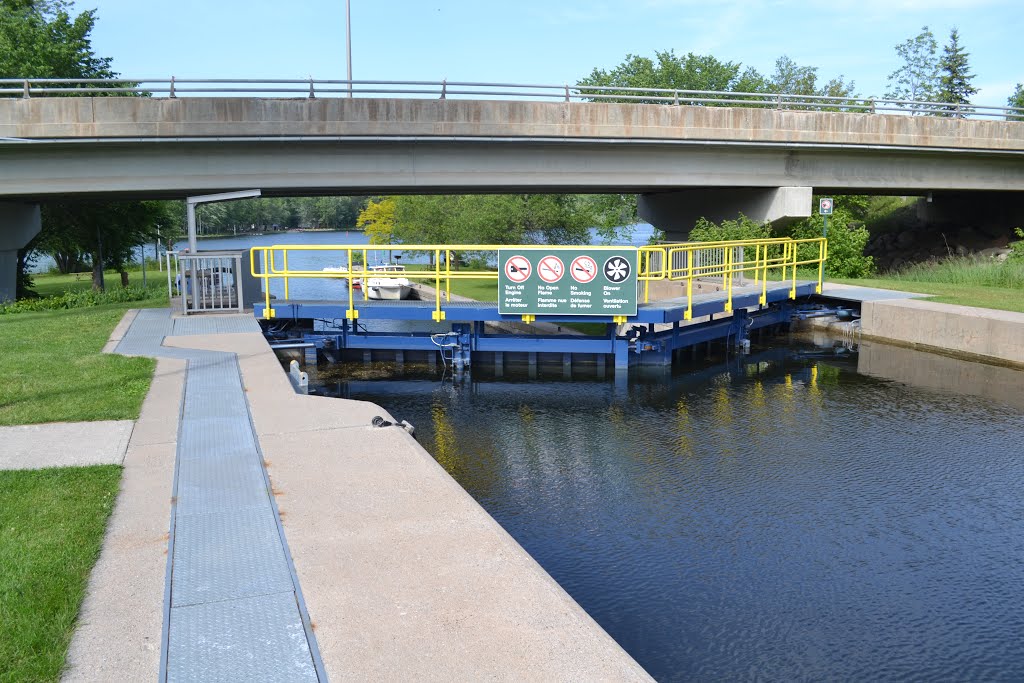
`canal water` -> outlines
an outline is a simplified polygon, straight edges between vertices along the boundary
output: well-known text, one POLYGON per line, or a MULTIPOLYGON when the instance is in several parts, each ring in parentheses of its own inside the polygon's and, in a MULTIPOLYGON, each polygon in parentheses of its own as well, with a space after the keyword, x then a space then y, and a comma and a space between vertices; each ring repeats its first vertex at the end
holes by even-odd
POLYGON ((310 378, 319 392, 375 402, 414 424, 420 444, 635 658, 658 680, 1023 680, 1024 674, 1024 377, 1022 373, 875 344, 861 344, 859 353, 820 339, 758 349, 748 357, 718 358, 630 379, 628 385, 592 380, 533 379, 510 369, 498 380, 480 371, 462 384, 407 367, 403 373, 388 365, 322 368, 310 378))

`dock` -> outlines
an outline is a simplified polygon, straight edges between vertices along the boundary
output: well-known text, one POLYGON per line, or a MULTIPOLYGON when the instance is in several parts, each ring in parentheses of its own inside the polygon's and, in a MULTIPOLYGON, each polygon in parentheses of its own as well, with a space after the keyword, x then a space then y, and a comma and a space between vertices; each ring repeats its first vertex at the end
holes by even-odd
POLYGON ((434 293, 434 300, 362 300, 352 282, 374 274, 364 266, 374 248, 365 245, 269 246, 251 250, 251 275, 262 281, 263 298, 252 306, 271 339, 283 344, 305 344, 312 360, 324 356, 333 361, 390 356, 401 363, 412 358, 434 362, 443 348, 457 369, 484 362, 500 369, 508 360, 536 364, 541 354, 569 364, 584 362, 621 371, 644 365, 670 365, 681 350, 721 339, 742 347, 752 331, 788 323, 795 302, 821 292, 827 248, 824 239, 770 239, 625 248, 596 246, 571 248, 531 245, 388 245, 376 248, 400 250, 410 255, 429 253, 433 267, 405 273, 426 283, 434 293), (494 333, 488 323, 586 323, 604 325, 604 334, 572 335, 494 333), (345 299, 317 300, 290 297, 290 282, 312 278, 336 282, 328 291, 347 290, 345 299), (494 283, 498 301, 454 300, 451 284, 475 279, 494 283), (496 270, 453 270, 461 254, 495 253, 496 270), (325 254, 345 265, 328 271, 291 266, 325 254), (433 324, 426 329, 379 330, 371 325, 378 321, 433 324), (652 288, 667 284, 680 294, 659 300, 651 297, 652 288), (621 281, 616 273, 598 273, 601 264, 624 263, 621 281), (717 292, 695 291, 696 284, 718 282, 717 292), (797 279, 800 271, 816 273, 816 279, 797 279), (567 273, 570 262, 585 274, 567 273), (541 267, 548 262, 555 268, 545 276, 541 267))

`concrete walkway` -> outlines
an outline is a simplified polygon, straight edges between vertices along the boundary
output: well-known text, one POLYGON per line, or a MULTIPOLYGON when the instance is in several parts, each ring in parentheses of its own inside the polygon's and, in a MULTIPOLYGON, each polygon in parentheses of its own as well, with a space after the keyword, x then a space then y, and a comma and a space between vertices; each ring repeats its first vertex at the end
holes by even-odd
POLYGON ((378 406, 364 402, 297 395, 251 316, 172 319, 167 311, 141 311, 118 345, 118 353, 159 355, 157 375, 128 447, 123 485, 69 654, 66 680, 302 680, 454 680, 650 680, 648 676, 404 430, 369 426, 374 415, 391 416, 378 406))
POLYGON ((66 422, 0 427, 0 441, 3 445, 0 455, 0 469, 34 469, 54 467, 80 466, 123 463, 135 423, 132 419, 119 421, 66 422))

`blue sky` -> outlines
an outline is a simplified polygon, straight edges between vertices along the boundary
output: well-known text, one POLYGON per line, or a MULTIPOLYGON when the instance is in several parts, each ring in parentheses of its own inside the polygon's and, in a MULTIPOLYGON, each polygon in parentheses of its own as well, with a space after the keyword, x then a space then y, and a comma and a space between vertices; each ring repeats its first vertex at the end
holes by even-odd
MULTIPOLYGON (((651 0, 615 1, 588 0, 493 2, 462 0, 352 0, 353 78, 373 80, 453 80, 548 84, 571 83, 597 67, 612 68, 629 53, 653 56, 655 49, 709 54, 771 73, 776 58, 785 53, 802 65, 818 66, 823 81, 841 74, 854 81, 860 95, 882 95, 888 75, 900 65, 893 47, 930 26, 942 48, 953 26, 958 28, 980 91, 974 103, 1002 105, 1017 82, 1024 82, 1024 4, 1019 0, 842 0, 791 2, 784 0, 651 0)), ((99 10, 92 43, 100 55, 113 57, 115 69, 125 76, 147 78, 345 78, 344 0, 246 0, 78 0, 77 8, 99 10)))

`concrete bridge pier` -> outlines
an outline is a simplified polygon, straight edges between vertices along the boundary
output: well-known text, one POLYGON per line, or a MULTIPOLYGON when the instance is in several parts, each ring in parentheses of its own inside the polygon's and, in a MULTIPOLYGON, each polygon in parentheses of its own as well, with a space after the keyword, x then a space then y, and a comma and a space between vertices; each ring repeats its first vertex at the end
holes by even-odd
POLYGON ((18 251, 41 231, 41 212, 38 204, 0 203, 0 301, 12 300, 16 297, 17 285, 16 277, 17 273, 18 251))
POLYGON ((662 192, 641 194, 638 198, 638 212, 640 217, 664 232, 668 239, 685 240, 697 221, 702 217, 716 223, 726 220, 735 220, 741 213, 756 222, 788 222, 812 215, 812 188, 797 186, 772 188, 691 188, 662 192))

